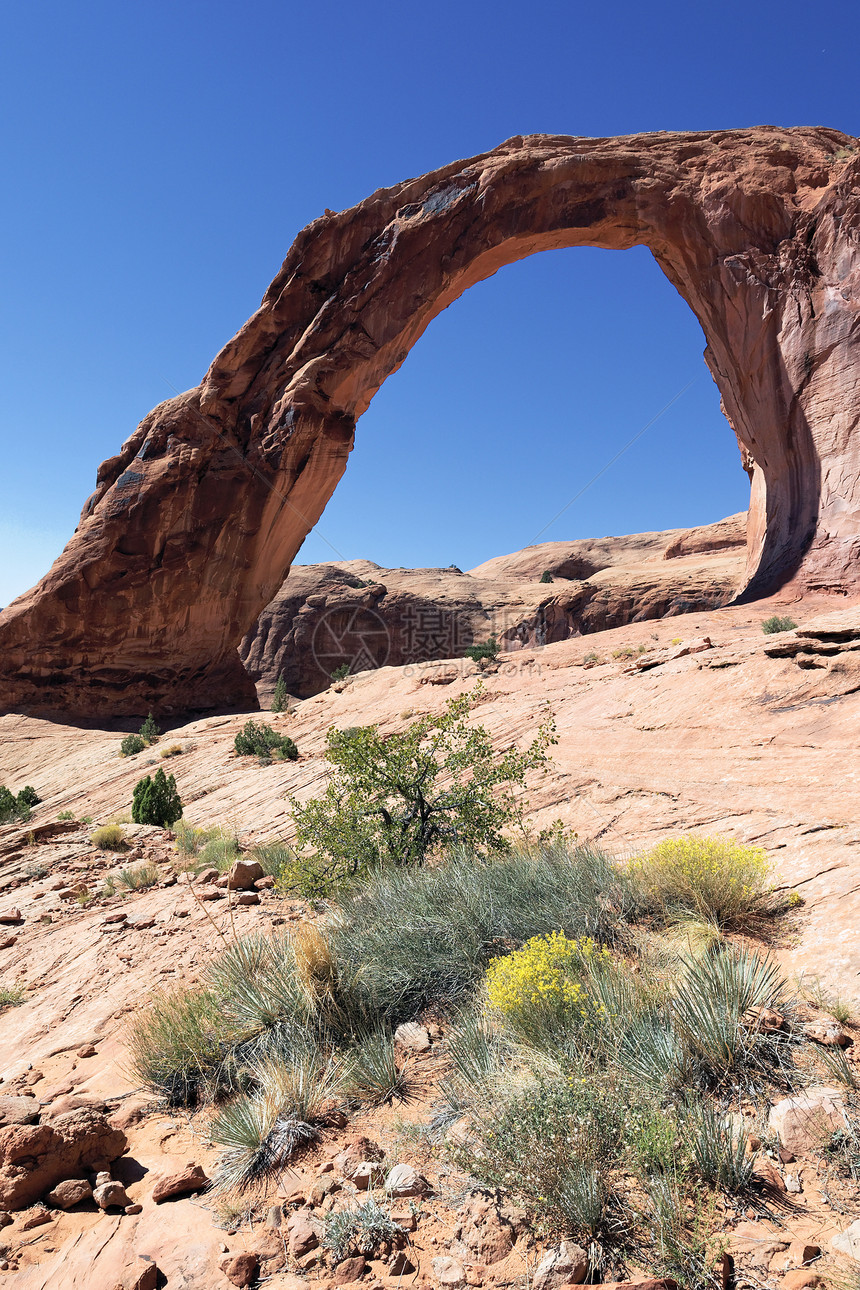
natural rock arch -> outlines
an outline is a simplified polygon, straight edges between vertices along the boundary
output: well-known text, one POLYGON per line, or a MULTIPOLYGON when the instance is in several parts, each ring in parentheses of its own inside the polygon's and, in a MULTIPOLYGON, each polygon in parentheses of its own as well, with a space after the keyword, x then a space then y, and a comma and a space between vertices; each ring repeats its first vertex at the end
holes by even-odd
POLYGON ((101 470, 78 529, 48 575, 0 616, 0 702, 4 707, 90 716, 256 703, 235 647, 277 589, 344 470, 357 419, 436 314, 468 288, 504 265, 540 250, 584 245, 620 250, 644 243, 694 311, 708 340, 706 356, 752 479, 744 596, 753 597, 787 583, 840 590, 860 583, 860 451, 856 439, 860 406, 860 159, 857 140, 828 128, 760 129, 595 139, 548 136, 516 137, 493 151, 375 193, 355 208, 317 219, 299 235, 255 315, 222 350, 199 387, 158 406, 101 470))

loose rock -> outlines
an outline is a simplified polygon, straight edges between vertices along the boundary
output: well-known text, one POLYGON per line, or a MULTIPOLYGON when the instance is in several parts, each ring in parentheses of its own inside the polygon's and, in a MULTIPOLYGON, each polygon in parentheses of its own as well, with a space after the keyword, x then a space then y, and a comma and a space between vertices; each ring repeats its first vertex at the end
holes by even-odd
POLYGON ((230 1283, 237 1287, 248 1287, 252 1285, 256 1277, 259 1266, 259 1258, 255 1252, 241 1252, 222 1261, 220 1266, 230 1283))
POLYGON ((126 1150, 128 1143, 124 1133, 110 1125, 104 1116, 86 1107, 53 1118, 50 1122, 32 1126, 12 1125, 0 1130, 0 1208, 16 1210, 25 1208, 65 1179, 78 1176, 97 1162, 115 1160, 126 1150))
POLYGON ((58 1208, 66 1210, 77 1204, 89 1199, 93 1196, 93 1189, 90 1183, 84 1179, 68 1179, 61 1182, 44 1197, 48 1203, 58 1208))
POLYGON ((430 1049, 431 1043, 429 1033, 425 1027, 416 1022, 404 1022, 397 1027, 394 1035, 395 1043, 406 1049, 415 1052, 424 1052, 430 1049))
POLYGON ((385 1182, 385 1189, 391 1196, 400 1198, 426 1195, 430 1190, 429 1183, 409 1164, 401 1163, 394 1166, 387 1176, 385 1182))
POLYGON ((244 859, 238 859, 233 863, 228 876, 228 886, 232 890, 250 891, 257 880, 265 876, 262 866, 256 861, 244 859))
POLYGON ((778 1137, 781 1145, 795 1155, 803 1156, 819 1152, 834 1132, 846 1127, 844 1104, 839 1090, 822 1087, 808 1089, 805 1093, 779 1101, 771 1109, 768 1122, 770 1128, 778 1137))
POLYGON ((564 1241, 548 1250, 535 1272, 534 1281, 534 1290, 558 1290, 560 1286, 582 1284, 588 1271, 588 1256, 585 1250, 573 1243, 564 1241))
POLYGON ((152 1198, 155 1203, 161 1203, 165 1200, 202 1191, 208 1187, 210 1181, 200 1165, 190 1161, 184 1170, 162 1177, 156 1184, 152 1193, 152 1198))

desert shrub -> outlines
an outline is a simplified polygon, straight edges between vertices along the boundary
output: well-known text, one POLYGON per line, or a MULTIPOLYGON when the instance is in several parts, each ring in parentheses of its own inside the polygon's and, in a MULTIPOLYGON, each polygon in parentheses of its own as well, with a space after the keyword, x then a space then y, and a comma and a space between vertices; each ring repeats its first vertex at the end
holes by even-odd
POLYGON ((233 832, 223 828, 208 831, 209 835, 203 841, 197 853, 197 861, 196 868, 215 867, 222 872, 226 872, 240 855, 240 850, 238 840, 233 832))
POLYGON ((549 584, 554 582, 554 579, 550 571, 546 570, 542 574, 539 580, 540 584, 549 584))
POLYGON ((490 1004, 502 1014, 506 1024, 527 1041, 549 1049, 557 1042, 581 1042, 587 1034, 604 1023, 605 1007, 589 988, 590 974, 609 966, 609 952, 590 937, 569 938, 559 931, 529 939, 519 950, 490 960, 487 971, 487 991, 490 1004))
POLYGON ((17 798, 18 803, 26 806, 33 807, 40 803, 41 799, 35 789, 31 786, 27 785, 18 793, 17 798))
POLYGON ((346 980, 357 978, 364 1004, 373 1014, 399 1021, 415 1014, 430 1001, 450 1005, 472 993, 490 960, 506 948, 515 949, 531 938, 557 930, 574 937, 591 936, 599 940, 612 937, 625 898, 617 867, 604 854, 586 847, 516 852, 485 860, 464 849, 431 868, 381 870, 359 889, 342 894, 327 936, 346 980))
POLYGON ((235 1037, 229 1030, 213 992, 205 989, 181 990, 156 994, 142 1011, 135 1015, 129 1028, 129 1051, 132 1068, 140 1082, 166 1100, 169 1105, 194 1105, 207 1099, 217 1087, 223 1062, 235 1037))
POLYGON ((341 1086, 346 1095, 361 1102, 377 1104, 387 1102, 396 1097, 404 1098, 408 1093, 409 1077, 406 1069, 398 1067, 393 1035, 388 1029, 379 1029, 358 1036, 345 1055, 341 1086))
POLYGON ((25 991, 19 987, 0 984, 0 1010, 13 1006, 20 1006, 25 1000, 25 991))
POLYGON ((688 1106, 683 1117, 683 1131, 689 1144, 694 1168, 704 1181, 721 1190, 733 1194, 748 1190, 753 1183, 755 1156, 747 1152, 747 1134, 742 1130, 733 1128, 724 1115, 719 1115, 709 1103, 697 1102, 688 1106))
POLYGON ((127 840, 122 826, 118 824, 105 824, 94 831, 89 838, 92 844, 100 850, 106 850, 121 851, 127 849, 127 840))
POLYGON ((295 851, 284 842, 275 841, 253 848, 252 857, 258 861, 266 875, 273 878, 278 889, 293 890, 299 877, 298 871, 302 865, 297 859, 295 851))
POLYGON ((369 1257, 376 1257, 404 1237, 405 1230, 395 1222, 373 1197, 350 1208, 327 1215, 325 1219, 326 1227, 321 1244, 331 1252, 332 1261, 335 1265, 351 1255, 369 1257))
POLYGON ((796 629, 797 625, 791 618, 774 615, 771 617, 762 621, 761 627, 764 634, 775 634, 796 629))
POLYGON ((64 810, 59 812, 57 817, 58 821, 71 821, 75 819, 74 811, 69 810, 64 810))
POLYGON ((135 785, 133 795, 132 818, 135 823, 156 825, 167 829, 181 817, 183 808, 173 775, 166 776, 164 770, 158 769, 153 777, 147 776, 135 785))
POLYGON ((779 1010, 785 1006, 787 987, 779 966, 769 958, 762 959, 752 950, 727 948, 721 952, 685 962, 683 976, 675 983, 671 1003, 672 1026, 706 1081, 718 1081, 731 1072, 735 1077, 746 1069, 779 1060, 783 1043, 780 1036, 760 1031, 754 1020, 756 1012, 763 1007, 779 1010))
POLYGON ((524 1203, 534 1219, 585 1243, 600 1235, 612 1199, 608 1172, 622 1149, 624 1105, 616 1089, 593 1073, 587 1076, 577 1072, 565 1078, 543 1079, 508 1098, 485 1105, 475 1116, 475 1139, 455 1154, 474 1176, 487 1185, 509 1189, 524 1203))
POLYGON ((254 755, 264 759, 297 760, 298 750, 293 740, 288 735, 280 735, 265 723, 256 723, 250 718, 241 731, 237 733, 234 742, 235 751, 240 755, 254 755))
POLYGON ((163 759, 169 758, 180 755, 185 751, 180 743, 175 743, 159 750, 159 756, 163 759))
POLYGON ((330 675, 332 682, 338 682, 344 680, 350 675, 351 669, 351 663, 345 662, 334 669, 330 675))
POLYGON ((181 817, 176 823, 175 830, 175 837, 176 849, 181 856, 186 859, 198 856, 201 851, 209 841, 218 836, 220 830, 216 828, 202 828, 194 826, 181 817))
POLYGON ((139 866, 123 869, 117 877, 117 882, 123 887, 130 891, 134 891, 147 889, 157 884, 159 880, 159 872, 157 866, 153 863, 147 863, 139 866))
POLYGON ((768 883, 770 866, 764 849, 739 844, 728 838, 687 836, 665 840, 631 865, 631 875, 640 894, 643 910, 665 921, 691 917, 727 930, 744 930, 757 923, 771 908, 768 883))
POLYGON ((132 756, 136 755, 145 749, 147 744, 139 735, 129 734, 122 739, 120 746, 120 755, 124 757, 132 756))
POLYGON ((308 850, 308 872, 316 873, 323 892, 342 881, 365 875, 379 866, 419 866, 442 848, 463 844, 481 853, 505 851, 511 846, 502 831, 520 815, 521 804, 516 794, 529 770, 545 767, 549 760, 547 749, 555 740, 553 721, 544 721, 528 749, 498 752, 484 727, 470 727, 466 720, 481 691, 481 687, 448 701, 442 715, 424 715, 403 730, 383 737, 375 726, 328 731, 325 755, 332 772, 325 795, 304 804, 290 798, 300 851, 308 850))
POLYGON ((148 745, 155 743, 162 732, 155 721, 152 713, 150 712, 140 728, 139 735, 144 741, 148 745))
POLYGON ((496 636, 490 636, 486 642, 475 644, 467 647, 465 653, 467 657, 476 662, 483 660, 496 661, 499 647, 496 636))

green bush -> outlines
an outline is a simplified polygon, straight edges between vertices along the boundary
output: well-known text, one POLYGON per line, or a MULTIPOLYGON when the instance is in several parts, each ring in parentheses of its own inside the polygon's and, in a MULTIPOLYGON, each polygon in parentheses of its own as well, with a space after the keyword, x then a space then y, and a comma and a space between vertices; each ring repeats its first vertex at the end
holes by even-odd
POLYGON ((183 808, 173 775, 166 776, 163 769, 158 769, 153 777, 147 776, 135 785, 133 795, 132 818, 135 823, 156 825, 167 829, 181 817, 183 808))
POLYGON ((235 737, 234 748, 238 755, 254 755, 265 760, 274 757, 281 760, 297 760, 299 750, 293 740, 287 735, 280 735, 271 727, 264 723, 257 723, 250 719, 235 737))
POLYGON ((141 1082, 165 1099, 170 1106, 195 1105, 211 1096, 218 1087, 224 1060, 235 1037, 229 1032, 213 991, 203 989, 179 990, 155 994, 146 1009, 136 1014, 130 1026, 129 1049, 132 1067, 141 1082))
POLYGON ((130 891, 144 890, 156 885, 159 880, 159 872, 157 866, 152 862, 135 867, 124 869, 120 872, 117 878, 118 884, 130 891))
POLYGON ((545 570, 542 574, 539 580, 540 584, 550 584, 554 582, 553 576, 549 570, 545 570))
POLYGON ((100 850, 122 851, 127 849, 127 840, 121 825, 113 823, 102 826, 94 831, 90 839, 93 845, 100 850))
POLYGON ((498 643, 495 636, 490 636, 486 642, 472 645, 466 648, 465 652, 466 656, 476 662, 483 660, 496 661, 498 654, 498 643))
POLYGON ((155 721, 152 713, 150 712, 139 730, 139 735, 147 745, 155 743, 162 732, 155 721))
POLYGON ((326 1229, 322 1239, 323 1246, 331 1251, 332 1263, 336 1264, 351 1256, 361 1256, 365 1258, 375 1258, 388 1251, 405 1236, 405 1230, 395 1222, 373 1197, 352 1208, 329 1214, 325 1219, 326 1229))
POLYGON ((522 753, 514 747, 498 752, 485 728, 468 725, 468 717, 481 692, 481 687, 448 701, 442 715, 425 715, 398 732, 382 736, 375 725, 328 731, 325 755, 332 773, 325 795, 304 804, 290 798, 299 851, 309 850, 308 871, 317 875, 322 894, 338 883, 363 875, 380 866, 419 866, 445 846, 462 845, 483 853, 504 851, 511 845, 501 831, 520 817, 521 805, 515 791, 521 789, 527 772, 548 765, 547 747, 556 740, 551 718, 539 726, 534 740, 522 753))
POLYGON ((774 615, 771 617, 762 621, 761 627, 764 634, 775 634, 796 629, 797 625, 791 618, 774 615))
POLYGON ((41 800, 32 788, 27 785, 16 797, 6 786, 0 786, 0 823, 9 822, 15 820, 26 822, 30 817, 32 805, 36 804, 41 800))
POLYGON ((351 667, 351 663, 345 662, 333 670, 330 675, 333 682, 338 682, 346 679, 350 675, 351 667))
POLYGON ((129 734, 122 739, 120 747, 120 754, 124 757, 133 756, 144 750, 147 745, 141 736, 133 734, 129 734))
POLYGON ((22 988, 15 986, 8 986, 4 984, 0 984, 0 1010, 13 1006, 20 1006, 25 1000, 25 993, 22 988))

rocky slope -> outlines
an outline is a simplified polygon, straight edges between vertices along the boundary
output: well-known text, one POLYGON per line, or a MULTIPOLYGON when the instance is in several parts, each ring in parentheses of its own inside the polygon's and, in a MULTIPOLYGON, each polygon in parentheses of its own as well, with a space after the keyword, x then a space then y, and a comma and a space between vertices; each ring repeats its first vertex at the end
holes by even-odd
MULTIPOLYGON (((44 799, 28 825, 0 828, 0 982, 24 993, 24 1002, 0 1015, 0 1111, 11 1127, 0 1128, 0 1155, 24 1139, 50 1172, 59 1134, 78 1141, 82 1121, 105 1155, 81 1169, 102 1199, 14 1208, 0 1240, 11 1283, 26 1290, 184 1286, 191 1290, 247 1284, 257 1268, 282 1290, 333 1290, 361 1269, 330 1270, 318 1262, 314 1224, 337 1200, 321 1179, 349 1188, 344 1150, 355 1137, 370 1137, 387 1152, 387 1165, 413 1163, 431 1182, 407 1251, 417 1284, 511 1285, 533 1278, 546 1246, 494 1201, 419 1153, 386 1110, 327 1132, 321 1144, 251 1216, 223 1209, 201 1190, 215 1163, 204 1116, 155 1108, 134 1084, 127 1058, 125 1023, 154 986, 193 983, 212 953, 237 934, 288 926, 305 911, 262 885, 241 905, 210 877, 195 885, 176 875, 173 842, 160 830, 126 826, 132 850, 117 858, 94 849, 87 828, 57 819, 64 810, 100 821, 128 808, 135 780, 161 762, 156 750, 119 759, 117 732, 79 729, 10 714, 0 719, 0 781, 15 789, 34 783, 44 799), (135 894, 98 896, 105 878, 141 861, 154 865, 158 885, 135 894)), ((793 886, 806 901, 778 953, 789 972, 822 978, 827 989, 856 999, 860 991, 857 783, 853 767, 860 702, 860 604, 834 612, 830 600, 813 598, 716 609, 676 619, 630 625, 513 654, 485 670, 462 660, 364 671, 270 720, 299 744, 300 761, 263 767, 230 751, 244 715, 205 719, 168 732, 160 745, 183 747, 170 761, 192 822, 235 829, 243 843, 291 835, 287 794, 314 795, 324 781, 323 744, 327 727, 374 722, 391 731, 482 679, 486 691, 477 715, 501 746, 528 738, 549 703, 560 732, 550 773, 530 785, 531 818, 541 826, 558 817, 586 838, 622 855, 680 831, 723 832, 767 847, 779 885, 793 886), (769 613, 793 614, 799 630, 764 637, 759 622, 769 613)), ((776 1171, 801 1188, 783 1228, 726 1214, 726 1238, 745 1274, 800 1290, 802 1242, 834 1251, 858 1198, 829 1190, 814 1161, 801 1160, 776 1171)), ((444 1035, 432 1034, 429 1048, 414 1058, 426 1092, 401 1117, 421 1121, 445 1061, 444 1035)), ((401 1283, 395 1264, 377 1259, 360 1284, 378 1289, 401 1283)), ((12 1173, 0 1159, 0 1183, 9 1204, 12 1173)))
POLYGON ((0 616, 0 709, 91 715, 217 709, 252 701, 252 688, 235 655, 239 642, 274 596, 347 465, 357 422, 384 380, 398 368, 431 319, 466 290, 507 264, 543 249, 588 245, 617 250, 645 244, 696 315, 708 340, 705 354, 753 482, 744 584, 752 596, 795 582, 799 588, 837 590, 858 585, 860 365, 860 147, 855 139, 831 128, 749 129, 620 137, 516 136, 494 150, 376 192, 351 210, 323 215, 299 235, 257 312, 217 356, 200 386, 158 406, 102 467, 76 533, 45 579, 0 616))
POLYGON ((345 665, 355 672, 378 666, 416 666, 434 659, 463 657, 468 646, 496 636, 503 653, 635 622, 715 607, 727 602, 742 578, 747 516, 740 514, 714 524, 692 529, 542 544, 489 561, 465 574, 460 569, 384 569, 368 560, 293 567, 281 589, 242 643, 239 654, 264 704, 270 700, 277 677, 283 675, 289 693, 304 698, 327 688, 332 672, 345 665), (548 572, 552 582, 539 581, 548 572))

